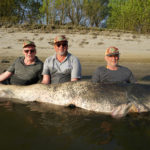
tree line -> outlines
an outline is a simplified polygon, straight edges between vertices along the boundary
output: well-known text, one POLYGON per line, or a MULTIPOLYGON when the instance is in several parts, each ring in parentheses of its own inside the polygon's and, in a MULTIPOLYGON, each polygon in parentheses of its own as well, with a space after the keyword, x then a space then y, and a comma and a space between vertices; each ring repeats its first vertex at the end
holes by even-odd
POLYGON ((150 0, 110 0, 109 2, 110 14, 107 21, 107 25, 109 28, 125 30, 135 31, 141 33, 149 33, 150 31, 150 0))
POLYGON ((62 25, 69 24, 78 26, 81 25, 87 27, 97 27, 101 28, 102 27, 114 29, 127 30, 139 32, 150 32, 150 0, 0 0, 0 25, 7 24, 22 24, 26 23, 31 24, 35 24, 58 25, 62 25))

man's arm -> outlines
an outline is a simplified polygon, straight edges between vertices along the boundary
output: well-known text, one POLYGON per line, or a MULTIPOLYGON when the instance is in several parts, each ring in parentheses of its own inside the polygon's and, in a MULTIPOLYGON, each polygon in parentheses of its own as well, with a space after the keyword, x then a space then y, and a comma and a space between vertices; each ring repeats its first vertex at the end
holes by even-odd
POLYGON ((71 81, 75 81, 79 80, 79 78, 72 78, 71 81))
POLYGON ((0 75, 0 82, 5 80, 9 78, 13 73, 8 71, 5 72, 1 74, 0 75))
POLYGON ((49 84, 50 82, 50 76, 48 75, 43 75, 43 78, 41 83, 44 84, 49 84))

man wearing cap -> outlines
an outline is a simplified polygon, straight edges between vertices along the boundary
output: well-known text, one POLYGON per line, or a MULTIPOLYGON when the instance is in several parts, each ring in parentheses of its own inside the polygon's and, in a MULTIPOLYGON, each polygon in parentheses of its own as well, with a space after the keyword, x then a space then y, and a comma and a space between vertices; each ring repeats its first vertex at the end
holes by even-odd
POLYGON ((81 66, 79 61, 78 58, 69 53, 68 52, 68 42, 65 36, 63 35, 58 35, 54 40, 54 47, 55 53, 54 55, 47 58, 44 63, 43 73, 43 78, 42 83, 44 84, 48 84, 53 83, 51 84, 57 83, 61 83, 71 81, 76 81, 80 79, 81 77, 81 66))
POLYGON ((40 80, 41 80, 42 77, 41 72, 42 74, 43 65, 42 61, 40 61, 36 55, 36 46, 34 42, 28 40, 23 43, 23 52, 24 56, 20 57, 18 57, 15 61, 4 73, 0 74, 0 82, 4 83, 5 84, 25 85, 28 85, 36 83, 40 80))
POLYGON ((107 66, 105 68, 104 66, 100 67, 97 68, 92 77, 92 81, 95 82, 103 82, 120 83, 134 83, 136 81, 131 71, 127 68, 123 66, 118 65, 119 59, 119 49, 115 47, 111 47, 107 48, 107 49, 105 53, 105 61, 107 62, 107 66))

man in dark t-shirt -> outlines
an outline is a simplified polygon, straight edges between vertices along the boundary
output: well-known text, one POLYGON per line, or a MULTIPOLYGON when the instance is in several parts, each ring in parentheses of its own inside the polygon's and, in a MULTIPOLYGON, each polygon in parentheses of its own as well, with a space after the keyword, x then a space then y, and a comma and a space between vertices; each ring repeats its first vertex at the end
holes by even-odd
POLYGON ((16 60, 4 73, 0 74, 0 82, 4 83, 5 84, 25 85, 35 84, 36 83, 42 79, 42 75, 41 75, 43 67, 43 65, 42 61, 40 61, 36 55, 36 45, 31 41, 25 41, 23 44, 23 52, 24 56, 20 57, 19 56, 16 60))
POLYGON ((92 81, 95 82, 103 82, 120 83, 134 83, 136 81, 131 71, 127 68, 123 66, 118 65, 119 59, 119 52, 118 48, 114 47, 111 47, 107 48, 107 49, 105 53, 105 61, 107 62, 107 66, 105 68, 104 66, 100 67, 97 68, 92 77, 92 81))

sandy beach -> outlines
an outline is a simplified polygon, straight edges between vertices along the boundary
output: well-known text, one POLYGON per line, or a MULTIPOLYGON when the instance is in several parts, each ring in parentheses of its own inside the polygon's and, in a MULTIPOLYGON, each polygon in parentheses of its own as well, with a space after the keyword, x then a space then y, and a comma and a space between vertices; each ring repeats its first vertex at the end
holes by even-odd
POLYGON ((120 65, 123 65, 127 67, 132 71, 136 78, 138 83, 150 83, 150 35, 143 35, 139 34, 127 33, 107 31, 103 31, 99 32, 95 31, 77 32, 73 33, 66 31, 61 30, 59 31, 48 33, 41 32, 40 30, 32 30, 28 31, 22 30, 17 30, 13 28, 0 28, 0 44, 1 42, 0 51, 0 72, 7 68, 18 56, 22 56, 22 45, 24 40, 28 39, 34 41, 37 46, 37 56, 44 62, 45 58, 49 56, 54 54, 53 43, 54 36, 62 34, 68 38, 69 44, 69 52, 78 57, 80 60, 82 67, 82 74, 84 79, 89 78, 93 73, 93 72, 98 66, 105 65, 104 57, 104 53, 107 47, 111 46, 115 46, 119 48, 121 53, 120 58, 120 65))

